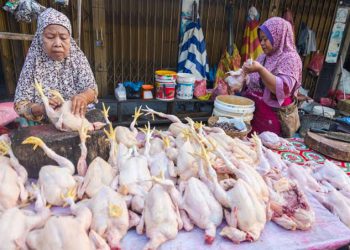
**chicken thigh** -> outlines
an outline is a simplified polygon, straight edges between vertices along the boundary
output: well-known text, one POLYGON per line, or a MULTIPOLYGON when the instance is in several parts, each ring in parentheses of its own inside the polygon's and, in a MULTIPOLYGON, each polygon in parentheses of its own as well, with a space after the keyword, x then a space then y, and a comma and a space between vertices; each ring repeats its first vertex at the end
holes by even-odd
POLYGON ((0 212, 10 208, 14 207, 20 203, 26 202, 28 197, 28 193, 24 186, 27 180, 27 172, 25 168, 21 165, 15 156, 11 148, 11 144, 10 139, 7 135, 2 135, 0 138, 0 179, 2 180, 0 184, 0 212), (9 154, 9 158, 3 155, 9 154))

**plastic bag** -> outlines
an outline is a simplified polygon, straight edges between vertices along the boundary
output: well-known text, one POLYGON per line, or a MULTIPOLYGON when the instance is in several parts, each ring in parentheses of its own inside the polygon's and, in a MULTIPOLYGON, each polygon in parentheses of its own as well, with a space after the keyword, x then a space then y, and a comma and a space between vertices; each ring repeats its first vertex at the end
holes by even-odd
POLYGON ((56 5, 57 4, 61 4, 67 6, 69 4, 69 0, 55 0, 56 5))
POLYGON ((322 53, 318 52, 313 55, 307 68, 311 74, 315 76, 319 76, 320 73, 322 69, 324 61, 324 55, 322 53))
POLYGON ((3 103, 0 103, 0 126, 5 126, 15 120, 18 116, 15 110, 14 111, 14 106, 13 102, 7 102, 3 103))
POLYGON ((215 100, 216 96, 221 95, 228 95, 228 86, 224 80, 220 79, 219 79, 217 83, 217 85, 214 89, 211 97, 212 100, 215 100))
POLYGON ((126 90, 126 95, 127 99, 140 99, 141 97, 141 89, 143 82, 124 82, 123 84, 126 90))
POLYGON ((194 92, 194 96, 198 98, 199 97, 206 95, 206 84, 207 84, 205 79, 201 80, 199 80, 195 81, 194 92))

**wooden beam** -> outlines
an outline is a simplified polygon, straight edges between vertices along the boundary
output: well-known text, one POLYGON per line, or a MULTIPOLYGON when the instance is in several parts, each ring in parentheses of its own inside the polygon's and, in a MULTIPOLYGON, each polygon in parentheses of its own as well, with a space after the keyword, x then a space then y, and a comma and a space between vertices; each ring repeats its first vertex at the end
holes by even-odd
MULTIPOLYGON (((9 40, 0 40, 0 53, 2 60, 2 68, 4 75, 5 83, 7 91, 8 96, 12 96, 14 95, 16 86, 14 70, 13 65, 11 48, 9 40)), ((3 14, 1 15, 0 16, 0 30, 7 30, 6 17, 8 16, 3 14)))
POLYGON ((81 39, 81 20, 82 16, 81 18, 82 4, 82 0, 77 0, 77 34, 78 34, 76 39, 77 41, 78 46, 80 47, 81 39))
POLYGON ((94 42, 95 71, 96 82, 97 82, 99 89, 99 96, 106 96, 108 92, 107 71, 107 49, 105 37, 106 37, 106 21, 105 17, 106 13, 105 6, 105 0, 92 0, 93 24, 93 33, 95 37, 94 42))
POLYGON ((0 32, 0 39, 17 40, 22 40, 29 41, 33 40, 34 36, 35 35, 25 34, 16 33, 6 32, 0 32))
POLYGON ((279 15, 278 14, 279 7, 280 3, 280 0, 272 0, 270 1, 269 12, 269 18, 275 16, 279 15))

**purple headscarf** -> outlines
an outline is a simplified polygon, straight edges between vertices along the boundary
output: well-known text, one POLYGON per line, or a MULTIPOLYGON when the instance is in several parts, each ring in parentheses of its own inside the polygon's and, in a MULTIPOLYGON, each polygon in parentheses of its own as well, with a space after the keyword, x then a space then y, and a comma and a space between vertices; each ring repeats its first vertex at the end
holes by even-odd
MULTIPOLYGON (((271 42, 273 47, 271 54, 267 55, 263 54, 258 57, 257 60, 262 65, 266 57, 266 60, 264 66, 265 68, 275 75, 286 76, 290 77, 294 80, 295 84, 292 93, 300 87, 302 78, 302 63, 300 58, 296 50, 294 39, 294 35, 291 24, 285 20, 279 17, 272 17, 263 23, 260 28, 267 35, 270 41, 269 35, 273 38, 271 42)), ((258 73, 251 73, 250 76, 250 82, 248 86, 250 90, 263 92, 259 84, 260 76, 258 73)))

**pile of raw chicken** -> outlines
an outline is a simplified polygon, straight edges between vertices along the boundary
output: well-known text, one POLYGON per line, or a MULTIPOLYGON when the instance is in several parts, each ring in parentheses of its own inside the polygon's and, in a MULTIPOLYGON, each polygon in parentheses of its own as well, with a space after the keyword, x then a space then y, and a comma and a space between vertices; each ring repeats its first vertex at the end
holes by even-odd
POLYGON ((350 227, 350 179, 337 167, 329 161, 321 165, 311 162, 302 166, 284 162, 273 150, 288 142, 269 132, 244 140, 228 137, 222 129, 209 127, 188 118, 186 124, 175 116, 160 113, 148 108, 135 110, 134 119, 129 128, 120 126, 113 128, 108 119, 108 110, 103 109, 107 125, 105 130, 110 146, 110 153, 108 162, 97 156, 88 166, 86 162, 87 153, 86 142, 89 138, 88 131, 94 128, 87 121, 77 117, 73 128, 65 122, 62 115, 52 113, 60 122, 59 128, 77 130, 76 123, 82 124, 79 129, 81 156, 76 166, 69 160, 57 154, 36 137, 29 137, 22 143, 34 145, 34 150, 38 147, 58 164, 41 167, 38 180, 34 183, 27 180, 27 172, 20 164, 12 151, 9 136, 0 137, 1 166, 0 201, 0 240, 2 249, 120 249, 120 243, 130 228, 135 227, 138 234, 146 234, 149 240, 144 249, 156 249, 165 242, 174 239, 180 230, 190 231, 196 226, 203 230, 203 240, 209 245, 215 240, 217 227, 223 223, 227 225, 218 233, 235 243, 258 240, 267 222, 271 220, 287 230, 309 230, 315 221, 315 214, 308 200, 309 194, 315 197, 350 227), (149 125, 141 129, 135 128, 140 115, 155 115, 172 120, 167 131, 156 130, 149 125))

